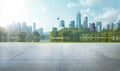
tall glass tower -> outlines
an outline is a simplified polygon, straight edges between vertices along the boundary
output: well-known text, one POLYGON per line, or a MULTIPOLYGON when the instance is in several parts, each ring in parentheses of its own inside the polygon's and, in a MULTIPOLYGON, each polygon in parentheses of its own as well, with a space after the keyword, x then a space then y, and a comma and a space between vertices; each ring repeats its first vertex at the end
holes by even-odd
POLYGON ((96 28, 97 32, 101 32, 102 30, 102 22, 96 22, 96 28))
POLYGON ((76 21, 76 28, 79 29, 82 27, 81 22, 81 15, 79 11, 78 10, 76 21))
POLYGON ((60 20, 60 26, 63 28, 61 29, 65 28, 65 21, 64 20, 60 20))
POLYGON ((85 29, 88 28, 88 17, 84 17, 83 25, 83 29, 84 27, 85 29))
POLYGON ((33 23, 33 32, 37 31, 36 30, 36 23, 33 23))

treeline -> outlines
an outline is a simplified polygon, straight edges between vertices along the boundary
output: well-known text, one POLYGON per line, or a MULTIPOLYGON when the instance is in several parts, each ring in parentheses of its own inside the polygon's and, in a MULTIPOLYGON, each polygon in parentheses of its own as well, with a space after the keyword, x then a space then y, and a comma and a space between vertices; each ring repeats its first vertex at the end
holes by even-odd
POLYGON ((40 42, 40 40, 44 40, 49 39, 49 36, 47 35, 42 35, 37 32, 38 31, 34 32, 30 33, 31 32, 6 32, 8 31, 4 28, 0 27, 0 42, 40 42))
POLYGON ((57 31, 52 31, 50 34, 50 41, 53 42, 120 42, 120 29, 112 30, 105 30, 101 32, 93 31, 92 31, 89 29, 74 29, 67 28, 57 31))

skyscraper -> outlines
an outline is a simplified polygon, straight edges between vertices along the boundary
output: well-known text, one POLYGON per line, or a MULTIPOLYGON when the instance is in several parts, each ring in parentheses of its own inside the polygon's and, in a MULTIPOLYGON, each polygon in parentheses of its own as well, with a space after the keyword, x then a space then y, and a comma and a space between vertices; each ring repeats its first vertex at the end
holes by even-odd
POLYGON ((60 20, 60 27, 62 27, 62 29, 65 28, 65 21, 64 20, 60 20))
POLYGON ((27 32, 27 27, 26 22, 23 22, 22 25, 22 32, 27 32))
POLYGON ((32 26, 28 26, 28 32, 31 33, 32 33, 32 26))
POLYGON ((110 30, 110 26, 111 25, 107 24, 107 30, 110 30))
POLYGON ((37 31, 36 30, 36 23, 33 23, 33 32, 37 31))
POLYGON ((39 32, 40 35, 43 35, 43 28, 40 28, 38 32, 39 32))
POLYGON ((78 10, 76 21, 76 28, 79 29, 82 27, 81 22, 81 15, 79 11, 78 10))
POLYGON ((113 30, 114 26, 114 24, 112 23, 109 24, 109 29, 112 30, 113 30))
POLYGON ((57 31, 57 29, 58 28, 54 27, 53 26, 52 31, 57 31))
POLYGON ((84 17, 83 25, 83 29, 84 27, 85 29, 88 28, 88 17, 84 17))
POLYGON ((19 21, 16 25, 15 29, 16 27, 16 30, 14 31, 21 32, 22 28, 21 27, 21 23, 19 21))
POLYGON ((120 28, 120 19, 117 23, 117 28, 120 28))
POLYGON ((97 32, 101 32, 102 30, 102 22, 96 22, 96 28, 97 32))
POLYGON ((95 23, 90 23, 90 29, 91 31, 95 31, 95 23))
POLYGON ((74 27, 75 29, 75 21, 73 20, 74 21, 70 21, 69 28, 73 29, 74 27))
POLYGON ((117 24, 113 24, 113 30, 117 29, 117 24))

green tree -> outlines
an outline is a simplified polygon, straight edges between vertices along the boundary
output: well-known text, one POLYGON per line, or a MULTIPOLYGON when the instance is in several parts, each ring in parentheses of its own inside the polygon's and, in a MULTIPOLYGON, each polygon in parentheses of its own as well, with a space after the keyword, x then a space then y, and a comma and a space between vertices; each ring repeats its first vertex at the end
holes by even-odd
POLYGON ((33 32, 33 42, 40 42, 40 34, 37 32, 33 32))
POLYGON ((20 32, 19 34, 18 32, 18 37, 19 37, 18 41, 21 42, 26 42, 26 38, 25 40, 27 33, 25 32, 20 32))
POLYGON ((53 42, 58 42, 59 40, 55 37, 60 37, 58 35, 58 31, 52 31, 50 34, 50 41, 53 42))
POLYGON ((30 33, 26 33, 25 41, 28 42, 32 42, 32 34, 30 33))
POLYGON ((0 27, 0 42, 6 42, 7 41, 7 37, 6 30, 5 28, 0 27))
POLYGON ((2 37, 3 31, 1 27, 0 28, 0 43, 2 41, 2 37))

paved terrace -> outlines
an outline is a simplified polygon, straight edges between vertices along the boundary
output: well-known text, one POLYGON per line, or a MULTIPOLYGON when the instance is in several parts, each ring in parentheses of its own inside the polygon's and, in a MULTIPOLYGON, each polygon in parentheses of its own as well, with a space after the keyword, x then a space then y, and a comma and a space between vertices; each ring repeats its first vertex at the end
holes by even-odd
POLYGON ((28 44, 30 43, 23 44, 25 43, 0 43, 0 71, 120 71, 120 44, 118 43, 39 43, 41 44, 36 43, 28 44))

